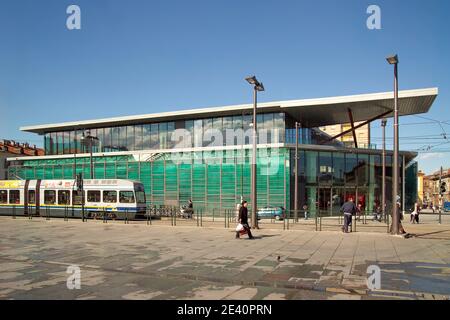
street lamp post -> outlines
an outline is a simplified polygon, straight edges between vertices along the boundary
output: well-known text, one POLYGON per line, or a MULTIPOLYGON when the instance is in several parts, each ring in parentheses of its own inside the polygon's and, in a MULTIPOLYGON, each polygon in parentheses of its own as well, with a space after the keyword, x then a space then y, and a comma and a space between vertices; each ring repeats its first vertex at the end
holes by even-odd
POLYGON ((386 152, 385 135, 387 119, 383 118, 381 123, 382 129, 382 215, 386 222, 386 185, 385 187, 386 181, 386 152))
POLYGON ((393 162, 392 201, 392 228, 391 233, 395 235, 399 234, 399 209, 397 205, 398 190, 399 176, 399 139, 398 116, 398 64, 399 60, 397 55, 393 55, 386 58, 389 64, 394 65, 394 143, 393 162))
POLYGON ((263 84, 258 81, 255 76, 251 76, 244 79, 253 86, 253 94, 254 98, 253 109, 253 143, 252 154, 251 187, 251 194, 252 214, 251 218, 252 222, 254 228, 258 229, 257 210, 257 167, 256 163, 257 159, 257 120, 256 116, 257 108, 257 91, 265 91, 263 84))
POLYGON ((294 210, 295 220, 297 223, 298 219, 298 155, 299 131, 298 133, 299 127, 299 123, 295 121, 295 137, 296 141, 295 154, 295 158, 294 156, 295 162, 295 179, 294 183, 295 187, 294 194, 294 210))

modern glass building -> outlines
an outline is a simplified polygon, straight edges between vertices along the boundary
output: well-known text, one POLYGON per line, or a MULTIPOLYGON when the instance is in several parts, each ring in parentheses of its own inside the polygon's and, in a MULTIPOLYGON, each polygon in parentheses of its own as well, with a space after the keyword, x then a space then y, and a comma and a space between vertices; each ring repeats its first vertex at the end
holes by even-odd
MULTIPOLYGON (((200 109, 104 119, 22 127, 21 130, 40 134, 44 138, 45 156, 9 158, 9 177, 21 179, 73 179, 77 173, 98 179, 128 179, 139 180, 144 184, 147 200, 156 205, 180 205, 192 199, 196 208, 202 207, 207 212, 234 208, 241 199, 250 200, 250 182, 252 139, 252 105, 238 105, 232 106, 200 109), (88 142, 87 136, 96 137, 92 144, 88 142), (90 154, 92 150, 92 166, 90 154)), ((337 213, 341 204, 351 195, 367 210, 372 210, 375 203, 381 202, 382 151, 375 149, 349 148, 316 128, 320 126, 349 122, 349 114, 354 121, 375 121, 385 117, 392 117, 393 93, 384 93, 315 99, 259 103, 257 115, 258 143, 257 174, 258 206, 281 206, 287 209, 294 208, 295 159, 298 161, 298 193, 299 209, 306 203, 313 214, 320 210, 331 214, 337 213), (296 141, 295 121, 300 124, 296 141), (296 143, 299 151, 295 157, 296 143)), ((399 95, 400 116, 428 112, 438 93, 436 88, 402 91, 399 95)), ((411 206, 416 197, 410 184, 415 182, 416 165, 413 161, 417 153, 405 151, 400 153, 401 175, 400 186, 404 207, 411 206)), ((392 167, 392 152, 386 151, 387 199, 391 201, 392 167)))

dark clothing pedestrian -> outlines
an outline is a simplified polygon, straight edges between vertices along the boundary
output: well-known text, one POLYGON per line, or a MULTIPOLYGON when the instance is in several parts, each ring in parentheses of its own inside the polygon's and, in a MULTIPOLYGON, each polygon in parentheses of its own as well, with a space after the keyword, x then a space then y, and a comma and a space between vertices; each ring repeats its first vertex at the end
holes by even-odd
MULTIPOLYGON (((242 205, 239 210, 239 220, 238 222, 243 225, 244 229, 248 235, 249 239, 251 239, 253 238, 252 234, 250 230, 250 226, 248 224, 248 210, 246 206, 242 205)), ((236 231, 236 238, 240 238, 240 232, 238 231, 236 231)))
POLYGON ((341 209, 341 210, 344 214, 344 225, 342 228, 343 232, 348 233, 348 226, 351 225, 352 221, 352 216, 357 212, 357 208, 355 204, 351 201, 348 201, 344 203, 341 209))
POLYGON ((355 204, 351 201, 348 201, 344 203, 341 209, 342 212, 346 213, 346 212, 351 214, 354 215, 356 213, 357 209, 355 204))
POLYGON ((241 224, 248 224, 248 211, 247 207, 243 206, 241 206, 241 208, 239 210, 239 220, 241 224))

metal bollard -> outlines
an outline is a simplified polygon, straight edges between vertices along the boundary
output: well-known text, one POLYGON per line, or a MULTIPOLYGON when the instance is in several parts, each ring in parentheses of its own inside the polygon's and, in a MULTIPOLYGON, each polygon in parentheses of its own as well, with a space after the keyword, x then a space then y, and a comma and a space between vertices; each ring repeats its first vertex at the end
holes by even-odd
POLYGON ((318 231, 318 216, 316 211, 315 218, 315 231, 318 231))
POLYGON ((14 204, 13 209, 13 214, 12 218, 15 219, 16 219, 16 207, 14 204))
POLYGON ((224 213, 224 224, 225 222, 224 228, 227 228, 227 210, 225 210, 224 213))
POLYGON ((287 222, 287 229, 288 231, 290 227, 289 223, 290 225, 290 220, 289 222, 290 218, 290 214, 289 214, 287 222))
POLYGON ((390 225, 389 218, 389 214, 386 214, 385 220, 387 223, 387 233, 390 233, 390 225))
MULTIPOLYGON (((197 214, 195 216, 196 221, 197 225, 198 228, 199 226, 199 217, 198 219, 199 212, 197 212, 197 214)), ((214 210, 213 211, 214 213, 214 210)))
POLYGON ((50 220, 50 210, 49 206, 46 206, 46 220, 50 220))
POLYGON ((201 210, 200 213, 200 224, 201 228, 203 225, 202 221, 204 220, 202 220, 203 214, 203 210, 201 210))

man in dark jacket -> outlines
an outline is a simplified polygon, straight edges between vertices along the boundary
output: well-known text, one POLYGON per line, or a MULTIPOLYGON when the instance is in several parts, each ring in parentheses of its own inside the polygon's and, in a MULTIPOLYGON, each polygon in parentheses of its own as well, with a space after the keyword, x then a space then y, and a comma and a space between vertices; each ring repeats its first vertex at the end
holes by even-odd
MULTIPOLYGON (((244 228, 248 235, 249 239, 253 239, 253 237, 251 233, 250 228, 248 224, 248 212, 247 205, 248 205, 247 201, 243 201, 241 206, 239 210, 239 213, 238 222, 243 225, 244 228)), ((236 231, 236 237, 237 239, 240 238, 240 234, 239 231, 236 231)))
POLYGON ((354 216, 357 211, 357 209, 353 201, 353 197, 350 197, 347 202, 344 203, 341 209, 341 210, 344 214, 344 227, 343 225, 342 230, 344 233, 348 233, 348 226, 351 225, 352 221, 352 216, 353 214, 354 216))

